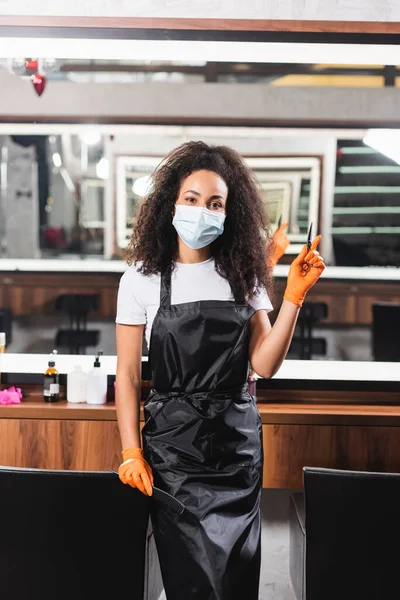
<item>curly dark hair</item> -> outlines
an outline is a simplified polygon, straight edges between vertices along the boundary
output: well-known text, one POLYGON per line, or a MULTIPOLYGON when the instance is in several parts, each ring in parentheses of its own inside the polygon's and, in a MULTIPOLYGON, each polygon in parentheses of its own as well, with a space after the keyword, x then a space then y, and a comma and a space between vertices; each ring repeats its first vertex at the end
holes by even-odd
POLYGON ((171 271, 178 254, 178 244, 176 231, 172 224, 172 215, 182 181, 194 171, 207 170, 217 173, 225 182, 228 188, 227 211, 223 233, 211 245, 211 253, 214 258, 217 272, 228 281, 235 296, 251 298, 257 286, 263 286, 272 294, 272 274, 267 262, 267 251, 270 239, 269 221, 265 211, 260 187, 253 172, 246 164, 237 151, 226 146, 210 146, 202 142, 190 142, 183 144, 168 154, 152 174, 150 190, 146 198, 141 202, 132 236, 125 253, 128 264, 142 261, 139 271, 146 275, 171 271))

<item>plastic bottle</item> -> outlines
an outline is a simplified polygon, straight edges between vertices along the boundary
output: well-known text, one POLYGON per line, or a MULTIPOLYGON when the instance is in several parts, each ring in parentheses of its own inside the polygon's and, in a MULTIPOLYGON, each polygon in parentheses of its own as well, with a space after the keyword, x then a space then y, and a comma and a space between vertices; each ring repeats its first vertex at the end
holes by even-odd
MULTIPOLYGON (((57 370, 55 367, 55 361, 51 359, 48 363, 48 368, 44 374, 44 402, 57 402, 59 399, 59 375, 57 370)), ((57 353, 54 350, 53 354, 57 353)))
POLYGON ((4 332, 0 332, 0 353, 4 353, 5 352, 6 342, 6 335, 4 332))
POLYGON ((86 402, 87 396, 87 388, 88 374, 82 370, 82 365, 75 365, 73 370, 67 375, 67 401, 70 403, 82 403, 86 402))
POLYGON ((107 400, 107 373, 101 368, 100 357, 103 353, 98 351, 92 370, 88 373, 87 390, 87 404, 105 404, 107 400))

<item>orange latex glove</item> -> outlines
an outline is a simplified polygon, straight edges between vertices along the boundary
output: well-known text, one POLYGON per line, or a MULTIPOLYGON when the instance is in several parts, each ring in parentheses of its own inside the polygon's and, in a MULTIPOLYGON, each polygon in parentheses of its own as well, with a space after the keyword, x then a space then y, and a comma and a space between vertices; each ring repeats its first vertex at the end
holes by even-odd
POLYGON ((285 222, 274 232, 270 245, 268 255, 268 259, 273 269, 280 259, 284 254, 286 249, 290 244, 290 242, 285 231, 289 223, 285 222))
POLYGON ((305 244, 298 257, 292 263, 289 270, 286 289, 284 295, 284 299, 301 307, 308 290, 313 286, 320 276, 325 268, 324 261, 319 252, 315 250, 321 239, 321 234, 312 241, 309 252, 305 244), (303 265, 306 265, 306 270, 304 270, 303 265))
POLYGON ((152 486, 154 485, 154 481, 151 467, 145 460, 143 457, 143 452, 141 448, 129 448, 122 451, 124 461, 120 466, 118 470, 119 478, 124 484, 128 484, 132 487, 137 488, 144 494, 150 496, 152 495, 152 486))

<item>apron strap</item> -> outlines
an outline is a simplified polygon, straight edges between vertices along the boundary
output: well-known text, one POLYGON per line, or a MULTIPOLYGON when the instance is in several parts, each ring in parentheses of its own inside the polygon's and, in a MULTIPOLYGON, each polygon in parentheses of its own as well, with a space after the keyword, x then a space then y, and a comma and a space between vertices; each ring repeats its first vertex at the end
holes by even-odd
POLYGON ((245 298, 243 294, 236 294, 234 297, 235 303, 239 305, 243 305, 246 304, 245 298))
POLYGON ((236 304, 242 305, 246 304, 245 296, 243 292, 239 292, 235 294, 234 293, 232 289, 232 295, 234 296, 234 300, 236 304))
POLYGON ((160 296, 160 309, 169 309, 171 305, 171 271, 167 272, 161 273, 160 296))

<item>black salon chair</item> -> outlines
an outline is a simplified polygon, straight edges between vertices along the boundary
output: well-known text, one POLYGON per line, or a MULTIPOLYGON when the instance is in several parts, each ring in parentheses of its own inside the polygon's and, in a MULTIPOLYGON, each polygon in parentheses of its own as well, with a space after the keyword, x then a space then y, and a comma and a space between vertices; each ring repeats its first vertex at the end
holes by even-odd
POLYGON ((13 318, 11 308, 5 307, 0 307, 0 332, 4 332, 6 335, 6 346, 12 343, 12 324, 13 318))
POLYGON ((54 471, 0 467, 0 597, 9 600, 96 600, 102 598, 140 600, 158 600, 162 587, 158 563, 148 530, 149 499, 138 491, 122 484, 114 473, 100 472, 54 471))
POLYGON ((373 303, 372 308, 372 336, 373 356, 375 361, 400 361, 400 304, 392 303, 373 303))
POLYGON ((328 308, 326 303, 322 302, 304 302, 302 307, 299 312, 296 329, 288 353, 288 358, 297 358, 305 360, 310 360, 314 355, 323 356, 326 354, 326 339, 314 336, 314 330, 319 321, 328 316, 328 308))
POLYGON ((57 331, 55 343, 56 347, 68 348, 69 353, 80 354, 85 354, 87 347, 97 347, 100 337, 100 331, 87 329, 87 320, 90 312, 98 310, 100 301, 100 294, 64 294, 57 297, 55 305, 56 310, 62 311, 68 315, 69 319, 69 329, 61 329, 57 331))
POLYGON ((291 557, 291 576, 298 600, 377 600, 397 597, 399 585, 397 544, 400 536, 400 474, 375 473, 312 468, 304 468, 305 523, 300 498, 297 494, 292 497, 292 515, 296 503, 300 510, 293 517, 292 525, 297 528, 297 546, 295 541, 296 531, 291 529, 291 540, 298 553, 291 557), (301 578, 304 560, 301 543, 301 526, 305 533, 303 537, 305 544, 305 578, 301 578), (294 563, 297 559, 298 563, 296 570, 294 563), (298 585, 303 581, 303 586, 298 585))
POLYGON ((291 582, 295 593, 296 600, 305 600, 305 513, 304 492, 296 492, 291 494, 290 499, 289 525, 290 529, 289 564, 289 569, 291 582))

